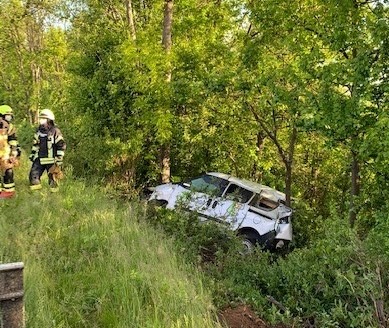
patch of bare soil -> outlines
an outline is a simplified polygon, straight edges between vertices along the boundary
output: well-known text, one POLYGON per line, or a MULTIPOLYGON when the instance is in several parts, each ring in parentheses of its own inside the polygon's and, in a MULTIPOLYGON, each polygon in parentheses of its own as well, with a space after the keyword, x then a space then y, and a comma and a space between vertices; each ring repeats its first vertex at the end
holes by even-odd
POLYGON ((268 324, 255 314, 249 307, 244 305, 239 306, 234 308, 227 308, 219 313, 219 319, 223 324, 227 328, 287 328, 289 327, 283 324, 273 325, 268 324))

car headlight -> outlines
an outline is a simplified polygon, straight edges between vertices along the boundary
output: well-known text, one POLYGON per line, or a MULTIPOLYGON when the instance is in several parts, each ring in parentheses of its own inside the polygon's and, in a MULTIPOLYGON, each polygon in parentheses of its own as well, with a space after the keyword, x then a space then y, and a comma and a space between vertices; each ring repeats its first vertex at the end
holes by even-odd
POLYGON ((155 190, 151 195, 151 197, 149 198, 155 199, 159 199, 161 194, 161 193, 155 190))
POLYGON ((289 222, 290 217, 283 217, 279 219, 279 223, 282 224, 288 224, 289 222))

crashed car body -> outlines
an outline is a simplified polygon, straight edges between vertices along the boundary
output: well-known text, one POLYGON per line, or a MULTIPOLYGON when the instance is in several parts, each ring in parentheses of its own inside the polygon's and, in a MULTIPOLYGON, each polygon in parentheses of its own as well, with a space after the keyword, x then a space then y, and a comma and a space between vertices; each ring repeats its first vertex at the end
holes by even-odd
POLYGON ((267 186, 241 179, 223 173, 211 172, 185 182, 173 184, 172 183, 164 184, 151 188, 152 193, 147 201, 171 209, 181 208, 192 212, 196 212, 201 220, 213 220, 226 225, 242 237, 244 245, 250 249, 257 244, 271 250, 285 247, 292 239, 292 225, 291 221, 292 209, 285 205, 285 194, 267 186))

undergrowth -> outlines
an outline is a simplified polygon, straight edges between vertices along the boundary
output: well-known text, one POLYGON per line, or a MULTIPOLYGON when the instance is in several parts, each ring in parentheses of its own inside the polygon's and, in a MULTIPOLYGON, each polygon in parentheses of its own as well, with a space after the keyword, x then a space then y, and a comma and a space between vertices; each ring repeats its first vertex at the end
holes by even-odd
POLYGON ((218 327, 217 320, 210 296, 203 286, 203 277, 174 252, 171 241, 145 223, 145 210, 137 203, 126 204, 109 199, 103 190, 86 186, 83 182, 73 180, 70 169, 66 171, 66 179, 62 182, 58 193, 53 194, 48 191, 47 178, 42 179, 44 188, 40 191, 29 192, 27 176, 28 165, 22 158, 23 166, 16 171, 17 196, 12 199, 0 201, 0 263, 24 262, 25 310, 26 327, 48 327, 140 327, 218 327))
MULTIPOLYGON (((284 257, 257 249, 253 254, 242 256, 239 251, 239 241, 233 233, 216 224, 200 224, 196 217, 188 214, 161 209, 149 217, 167 233, 175 238, 177 246, 189 261, 196 261, 200 270, 205 273, 207 286, 212 290, 214 304, 219 308, 241 304, 250 305, 262 318, 272 323, 284 322, 293 327, 378 327, 385 327, 388 321, 389 295, 388 291, 389 281, 388 273, 389 258, 381 254, 388 254, 388 242, 379 243, 377 236, 363 240, 339 218, 323 221, 321 229, 323 234, 313 239, 309 246, 295 249, 284 257), (204 249, 212 251, 204 256, 204 249)), ((384 236, 382 232, 375 231, 375 235, 384 236)))
POLYGON ((259 250, 243 257, 240 252, 240 242, 233 232, 215 223, 200 224, 196 216, 166 210, 150 211, 142 201, 128 203, 111 199, 106 191, 91 187, 80 181, 73 180, 69 168, 58 194, 50 194, 44 179, 44 190, 34 193, 28 191, 27 164, 17 171, 17 197, 0 203, 0 262, 24 262, 26 321, 28 327, 217 327, 216 309, 242 304, 248 304, 264 319, 271 323, 284 322, 293 327, 361 327, 381 328, 387 326, 389 302, 388 288, 389 252, 387 214, 377 212, 376 225, 363 239, 341 219, 335 216, 322 221, 319 234, 311 236, 310 242, 294 249, 288 255, 280 256, 259 250))

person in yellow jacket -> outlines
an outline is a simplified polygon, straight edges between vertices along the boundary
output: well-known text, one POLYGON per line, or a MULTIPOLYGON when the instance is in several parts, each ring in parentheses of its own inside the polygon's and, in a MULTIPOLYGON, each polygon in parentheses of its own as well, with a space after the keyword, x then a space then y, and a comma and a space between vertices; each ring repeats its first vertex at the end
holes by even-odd
POLYGON ((0 181, 0 198, 8 198, 14 196, 15 190, 14 173, 13 168, 18 162, 21 152, 17 139, 16 133, 16 129, 11 122, 13 118, 13 111, 11 107, 7 105, 1 105, 0 108, 0 170, 1 174, 0 181))
POLYGON ((53 173, 54 172, 53 168, 57 167, 62 168, 64 153, 65 155, 66 144, 59 128, 55 124, 55 117, 53 112, 49 109, 43 109, 39 114, 39 125, 34 136, 33 144, 29 158, 32 162, 32 166, 29 174, 30 186, 30 190, 37 190, 42 188, 41 181, 41 177, 45 170, 48 174, 50 191, 54 192, 58 191, 58 184, 53 173))

